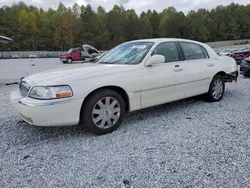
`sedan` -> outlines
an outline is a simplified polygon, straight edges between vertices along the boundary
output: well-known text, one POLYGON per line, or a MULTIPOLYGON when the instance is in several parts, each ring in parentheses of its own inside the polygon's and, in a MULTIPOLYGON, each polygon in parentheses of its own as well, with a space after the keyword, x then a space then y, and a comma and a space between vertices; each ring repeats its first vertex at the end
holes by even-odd
POLYGON ((248 77, 250 77, 250 57, 249 57, 245 59, 244 59, 241 64, 240 67, 240 71, 242 75, 243 73, 243 76, 248 77))
POLYGON ((21 79, 19 86, 19 90, 12 92, 10 98, 15 109, 22 119, 30 124, 38 126, 64 126, 82 124, 91 132, 98 134, 107 134, 117 129, 121 124, 126 113, 199 95, 202 95, 206 101, 215 102, 222 100, 225 89, 225 82, 237 82, 238 72, 237 64, 234 59, 230 57, 221 57, 209 46, 200 42, 182 39, 167 39, 148 39, 132 41, 123 43, 117 46, 105 54, 96 62, 77 65, 73 65, 69 67, 35 74, 21 79))

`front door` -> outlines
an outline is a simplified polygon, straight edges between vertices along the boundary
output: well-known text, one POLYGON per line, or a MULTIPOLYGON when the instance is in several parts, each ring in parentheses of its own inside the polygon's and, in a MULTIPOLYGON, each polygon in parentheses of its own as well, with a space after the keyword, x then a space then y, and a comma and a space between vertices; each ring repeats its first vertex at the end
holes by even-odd
POLYGON ((182 88, 185 81, 186 75, 186 70, 184 64, 180 59, 180 54, 178 50, 177 46, 175 42, 166 42, 161 44, 153 51, 152 56, 157 54, 165 56, 165 64, 160 64, 154 65, 150 67, 144 67, 141 71, 141 90, 142 108, 154 106, 160 104, 181 99, 185 97, 185 92, 182 88))

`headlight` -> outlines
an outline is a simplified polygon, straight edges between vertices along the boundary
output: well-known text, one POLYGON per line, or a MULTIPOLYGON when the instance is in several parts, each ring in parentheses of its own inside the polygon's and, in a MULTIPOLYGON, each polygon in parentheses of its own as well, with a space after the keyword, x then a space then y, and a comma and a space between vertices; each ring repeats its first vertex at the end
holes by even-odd
POLYGON ((71 86, 36 86, 38 87, 33 87, 29 94, 29 97, 37 99, 47 100, 50 99, 56 99, 65 98, 73 96, 73 93, 70 87, 71 86))

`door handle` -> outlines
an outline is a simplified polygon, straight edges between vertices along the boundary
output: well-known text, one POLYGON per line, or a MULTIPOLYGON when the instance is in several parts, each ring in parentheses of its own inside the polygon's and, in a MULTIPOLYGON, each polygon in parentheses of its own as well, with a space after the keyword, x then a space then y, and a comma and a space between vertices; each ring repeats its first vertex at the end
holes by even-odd
POLYGON ((183 71, 183 68, 174 67, 176 68, 172 69, 175 71, 173 72, 179 72, 183 71))
POLYGON ((183 68, 180 67, 180 65, 175 65, 173 70, 175 71, 173 72, 179 72, 183 71, 183 68))
POLYGON ((214 64, 212 63, 208 63, 207 66, 210 67, 214 66, 214 64))

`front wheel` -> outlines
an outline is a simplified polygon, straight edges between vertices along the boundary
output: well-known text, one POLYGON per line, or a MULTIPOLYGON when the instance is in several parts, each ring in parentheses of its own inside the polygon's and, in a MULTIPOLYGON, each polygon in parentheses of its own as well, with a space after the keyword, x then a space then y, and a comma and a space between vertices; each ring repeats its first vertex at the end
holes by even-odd
POLYGON ((224 79, 222 75, 216 75, 213 79, 211 83, 209 88, 209 92, 206 95, 206 101, 211 102, 217 102, 221 100, 223 98, 225 89, 225 83, 224 79))
POLYGON ((87 100, 84 104, 81 114, 81 121, 88 131, 100 135, 110 133, 117 129, 121 123, 124 117, 125 111, 125 104, 123 98, 116 92, 112 90, 106 89, 102 90, 100 90, 92 94, 87 100))
POLYGON ((67 61, 68 64, 70 64, 74 61, 70 58, 68 58, 67 61))

